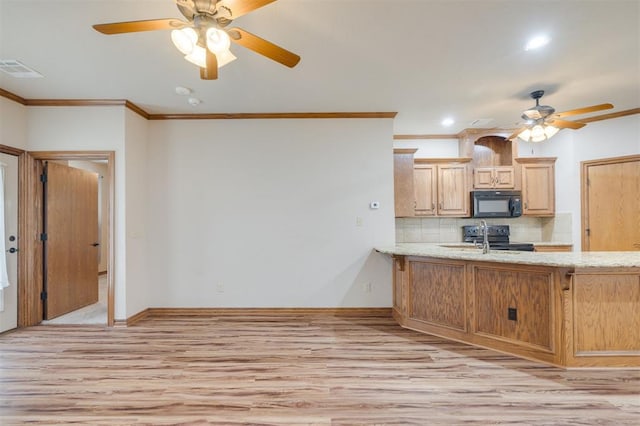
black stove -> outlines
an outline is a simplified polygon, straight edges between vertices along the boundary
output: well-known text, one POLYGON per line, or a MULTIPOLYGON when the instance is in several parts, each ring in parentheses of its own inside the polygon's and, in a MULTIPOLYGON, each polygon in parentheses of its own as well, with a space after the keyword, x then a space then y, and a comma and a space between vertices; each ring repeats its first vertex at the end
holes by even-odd
MULTIPOLYGON (((491 249, 496 250, 530 251, 535 251, 532 243, 510 243, 509 240, 510 230, 508 225, 488 225, 487 228, 489 245, 491 249)), ((471 243, 482 244, 483 240, 482 225, 471 225, 469 226, 463 226, 463 241, 471 243)))

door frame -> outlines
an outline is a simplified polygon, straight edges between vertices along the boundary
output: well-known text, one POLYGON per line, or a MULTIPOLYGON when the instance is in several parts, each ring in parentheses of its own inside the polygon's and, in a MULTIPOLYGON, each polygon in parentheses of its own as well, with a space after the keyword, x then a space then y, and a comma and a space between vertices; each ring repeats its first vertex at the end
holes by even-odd
MULTIPOLYGON (((17 236, 18 248, 20 248, 20 243, 24 234, 22 232, 20 228, 21 221, 20 218, 20 214, 23 208, 22 199, 22 176, 21 172, 22 166, 22 161, 25 154, 24 150, 5 145, 0 144, 0 153, 11 155, 17 157, 18 161, 18 225, 17 236)), ((21 274, 22 267, 21 266, 23 256, 21 251, 17 251, 18 266, 17 277, 17 284, 16 282, 18 293, 18 327, 20 327, 20 310, 19 301, 20 297, 19 293, 22 286, 22 281, 23 274, 21 274)))
POLYGON ((629 156, 624 156, 600 159, 585 161, 581 161, 581 245, 581 251, 589 251, 589 240, 586 233, 588 222, 589 224, 588 209, 589 205, 588 178, 588 167, 604 165, 617 164, 628 162, 640 161, 640 155, 631 155, 629 156))
POLYGON ((43 289, 42 268, 43 256, 39 237, 42 231, 42 186, 40 182, 40 176, 42 172, 42 162, 47 160, 56 161, 81 160, 85 161, 98 160, 107 160, 107 173, 110 183, 108 191, 108 214, 106 219, 109 228, 108 235, 107 282, 107 326, 112 327, 114 323, 114 268, 115 250, 114 246, 115 168, 115 151, 32 151, 23 153, 20 158, 19 167, 19 236, 21 243, 21 253, 18 270, 19 281, 18 300, 18 328, 40 324, 43 320, 42 305, 40 295, 43 289))

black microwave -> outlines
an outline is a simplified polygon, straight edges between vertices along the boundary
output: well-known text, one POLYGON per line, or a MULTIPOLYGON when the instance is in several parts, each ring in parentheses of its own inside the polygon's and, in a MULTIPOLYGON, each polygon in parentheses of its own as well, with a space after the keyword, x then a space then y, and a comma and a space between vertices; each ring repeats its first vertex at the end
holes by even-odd
POLYGON ((477 218, 501 218, 518 217, 522 215, 522 202, 521 191, 500 191, 486 190, 484 191, 472 191, 471 195, 472 217, 477 218))

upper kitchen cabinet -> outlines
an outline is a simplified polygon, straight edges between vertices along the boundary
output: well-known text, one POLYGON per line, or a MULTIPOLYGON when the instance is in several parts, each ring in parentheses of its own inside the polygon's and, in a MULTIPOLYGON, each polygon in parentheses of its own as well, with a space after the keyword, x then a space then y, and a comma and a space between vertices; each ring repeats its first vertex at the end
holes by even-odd
POLYGON ((414 169, 415 212, 415 216, 435 216, 466 217, 470 215, 469 178, 468 180, 470 158, 454 159, 416 159, 414 169))
POLYGON ((414 155, 417 149, 394 149, 394 193, 395 217, 413 217, 415 204, 414 195, 414 155))
POLYGON ((459 148, 462 155, 468 155, 472 157, 473 175, 473 186, 475 190, 490 189, 514 189, 516 180, 513 162, 513 147, 514 143, 503 136, 491 134, 493 131, 485 129, 467 129, 461 133, 460 144, 459 148))
POLYGON ((497 167, 476 167, 473 172, 474 176, 474 189, 513 189, 515 185, 515 175, 513 166, 499 166, 497 167))
POLYGON ((534 157, 523 157, 515 159, 521 166, 522 191, 523 209, 523 215, 534 216, 554 216, 555 212, 555 157, 544 158, 534 157))

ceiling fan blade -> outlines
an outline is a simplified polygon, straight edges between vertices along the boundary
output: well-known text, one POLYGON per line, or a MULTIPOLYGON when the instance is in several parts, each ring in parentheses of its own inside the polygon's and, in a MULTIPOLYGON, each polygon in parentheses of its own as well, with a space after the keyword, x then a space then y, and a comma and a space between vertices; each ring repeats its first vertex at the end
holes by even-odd
POLYGON ((232 28, 227 31, 232 41, 257 53, 291 68, 297 65, 300 60, 299 56, 272 43, 248 32, 239 28, 232 28))
POLYGON ((549 120, 548 119, 547 123, 555 127, 562 129, 562 128, 579 129, 585 126, 586 124, 566 120, 554 119, 556 118, 549 120))
POLYGON ((505 139, 508 140, 512 140, 516 138, 520 133, 526 129, 527 129, 527 127, 524 127, 517 129, 515 132, 505 139))
POLYGON ((566 111, 554 114, 554 117, 564 117, 573 115, 577 115, 584 114, 597 111, 609 109, 613 108, 613 105, 609 103, 594 105, 592 106, 566 111))
POLYGON ((109 35, 125 33, 149 31, 162 30, 179 29, 189 25, 188 23, 179 20, 177 19, 169 18, 167 19, 160 19, 150 20, 134 21, 99 24, 93 25, 93 28, 97 31, 109 35))
POLYGON ((200 75, 201 79, 206 80, 213 80, 217 79, 218 75, 218 67, 217 58, 215 54, 208 49, 206 49, 206 68, 200 68, 200 75))
POLYGON ((235 19, 254 10, 271 3, 277 0, 222 0, 217 3, 216 7, 218 8, 222 7, 226 8, 231 11, 231 19, 235 19))

